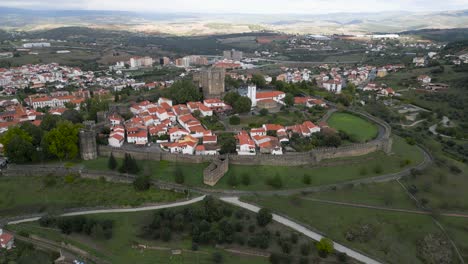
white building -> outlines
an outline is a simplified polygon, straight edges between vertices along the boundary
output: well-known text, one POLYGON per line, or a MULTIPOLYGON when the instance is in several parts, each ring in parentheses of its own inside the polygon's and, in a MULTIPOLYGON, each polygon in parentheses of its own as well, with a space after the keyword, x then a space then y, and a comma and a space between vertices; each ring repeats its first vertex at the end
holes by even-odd
POLYGON ((0 248, 2 248, 8 250, 12 248, 14 244, 14 236, 10 234, 3 231, 4 230, 0 228, 0 248))

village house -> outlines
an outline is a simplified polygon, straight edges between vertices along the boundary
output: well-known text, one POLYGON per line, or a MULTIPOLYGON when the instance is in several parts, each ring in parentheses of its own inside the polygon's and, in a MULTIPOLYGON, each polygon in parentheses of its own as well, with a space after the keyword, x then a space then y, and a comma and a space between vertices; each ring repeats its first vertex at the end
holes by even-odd
POLYGON ((5 232, 1 227, 0 230, 0 248, 8 250, 12 249, 14 246, 14 237, 12 234, 5 232))
POLYGON ((239 156, 240 155, 256 155, 255 143, 251 138, 246 131, 242 130, 237 136, 236 134, 237 143, 236 150, 239 156))

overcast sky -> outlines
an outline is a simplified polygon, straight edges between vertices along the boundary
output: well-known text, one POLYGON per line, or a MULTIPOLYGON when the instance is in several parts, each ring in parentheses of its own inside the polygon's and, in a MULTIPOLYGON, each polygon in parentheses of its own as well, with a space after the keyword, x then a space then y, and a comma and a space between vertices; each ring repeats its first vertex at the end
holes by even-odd
POLYGON ((276 13, 310 13, 355 12, 372 12, 402 10, 405 11, 434 11, 468 9, 468 0, 447 0, 443 1, 439 0, 0 0, 0 6, 23 8, 42 9, 72 9, 105 10, 140 11, 153 12, 181 12, 214 13, 220 12, 225 13, 263 13, 267 14, 276 13))

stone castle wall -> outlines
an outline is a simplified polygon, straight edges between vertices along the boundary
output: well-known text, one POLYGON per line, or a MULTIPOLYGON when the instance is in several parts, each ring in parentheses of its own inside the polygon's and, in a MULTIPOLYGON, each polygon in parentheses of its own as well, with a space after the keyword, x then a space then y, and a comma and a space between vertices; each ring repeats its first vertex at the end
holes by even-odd
MULTIPOLYGON (((377 138, 366 143, 349 145, 336 148, 325 148, 315 149, 309 152, 297 153, 288 153, 279 156, 263 154, 258 154, 254 156, 242 156, 234 154, 228 155, 229 164, 244 165, 261 165, 284 166, 319 165, 322 160, 337 158, 360 156, 368 154, 377 151, 383 151, 390 154, 392 148, 391 127, 383 121, 373 116, 366 113, 353 110, 348 110, 352 114, 358 115, 371 121, 377 125, 379 130, 377 138)), ((152 151, 144 148, 140 149, 136 148, 129 149, 119 148, 114 148, 107 146, 98 146, 98 155, 108 157, 111 153, 118 158, 123 158, 126 152, 136 158, 134 159, 159 161, 163 160, 172 162, 191 163, 211 163, 214 161, 219 160, 220 156, 204 156, 190 155, 174 154, 158 151, 152 151)))
POLYGON ((214 160, 208 167, 204 169, 203 173, 204 179, 204 183, 210 186, 214 186, 227 172, 229 168, 229 157, 225 157, 227 158, 214 160))

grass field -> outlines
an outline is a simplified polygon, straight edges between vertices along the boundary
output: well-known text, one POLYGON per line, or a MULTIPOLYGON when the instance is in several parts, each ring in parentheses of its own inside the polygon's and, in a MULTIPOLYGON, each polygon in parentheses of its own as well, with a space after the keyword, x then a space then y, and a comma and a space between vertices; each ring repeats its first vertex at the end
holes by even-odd
MULTIPOLYGON (((277 174, 282 180, 284 189, 293 188, 298 188, 343 182, 344 181, 375 176, 382 174, 397 172, 403 169, 400 163, 406 160, 410 161, 410 165, 415 165, 421 162, 423 159, 422 153, 416 148, 407 144, 402 138, 395 137, 394 140, 393 150, 394 154, 389 156, 382 152, 378 152, 359 157, 339 159, 353 161, 353 164, 341 165, 329 167, 316 167, 300 166, 296 167, 231 165, 227 174, 220 180, 216 186, 212 187, 203 184, 203 170, 208 164, 179 164, 185 177, 185 185, 219 189, 262 190, 270 190, 274 188, 265 183, 267 179, 277 174), (239 184, 236 188, 229 185, 229 178, 235 176, 239 181, 244 174, 249 175, 251 183, 247 186, 239 184), (311 175, 311 183, 308 185, 303 183, 303 178, 304 174, 311 175), (361 162, 365 159, 365 163, 361 162)), ((174 174, 176 163, 164 161, 138 161, 141 169, 140 174, 144 174, 146 170, 152 175, 153 179, 172 182, 174 181, 174 174)), ((93 161, 82 161, 87 168, 97 170, 107 170, 107 158, 100 158, 93 161)))
POLYGON ((392 212, 380 211, 326 204, 311 201, 299 200, 295 198, 279 197, 250 197, 245 199, 250 200, 264 207, 270 208, 275 211, 281 213, 317 229, 329 237, 351 247, 351 248, 360 250, 384 262, 391 263, 423 263, 417 256, 417 247, 418 243, 426 234, 431 233, 437 234, 440 231, 428 216, 392 212), (352 241, 347 241, 346 236, 347 232, 363 226, 370 227, 371 231, 360 239, 352 241))
POLYGON ((61 210, 65 208, 103 206, 135 206, 147 203, 156 203, 173 201, 184 197, 183 195, 163 190, 153 189, 143 192, 136 192, 132 185, 77 178, 72 182, 68 182, 61 177, 53 178, 57 182, 54 184, 46 183, 45 177, 0 177, 0 216, 4 217, 30 213, 47 212, 53 212, 61 210))
POLYGON ((265 116, 257 115, 246 115, 240 116, 241 120, 241 125, 244 127, 248 127, 250 124, 254 127, 260 127, 264 124, 270 123, 283 125, 284 126, 288 126, 301 123, 307 120, 312 120, 310 121, 315 122, 318 120, 324 115, 325 111, 317 111, 313 113, 306 112, 302 111, 294 111, 286 112, 282 111, 277 113, 271 113, 265 116))
POLYGON ((361 142, 365 142, 370 140, 376 137, 378 132, 377 126, 370 122, 355 115, 347 113, 338 112, 333 114, 328 121, 329 125, 337 130, 341 130, 352 136, 361 142))
MULTIPOLYGON (((119 264, 136 263, 140 264, 151 263, 188 263, 204 264, 213 263, 212 256, 213 252, 220 252, 224 257, 224 264, 263 264, 270 263, 266 257, 249 256, 230 253, 222 249, 217 249, 212 246, 200 246, 198 251, 191 251, 191 239, 190 235, 186 234, 179 236, 174 235, 170 242, 163 242, 160 240, 147 240, 140 237, 142 227, 151 223, 154 211, 147 211, 147 212, 113 214, 103 214, 86 216, 92 218, 105 220, 113 220, 114 224, 112 240, 97 240, 83 235, 75 234, 67 235, 61 234, 59 230, 40 227, 37 222, 21 224, 7 227, 16 231, 22 231, 56 241, 64 241, 83 249, 98 257, 109 261, 114 264, 119 264), (159 249, 138 249, 131 247, 137 244, 141 244, 156 247, 162 247, 159 249), (179 249, 183 250, 182 254, 178 256, 172 255, 170 249, 179 249)), ((285 236, 291 232, 288 228, 276 223, 267 225, 270 232, 275 233, 277 229, 281 234, 285 236)), ((274 252, 280 250, 273 235, 268 251, 274 252)), ((311 243, 310 239, 300 236, 298 244, 307 241, 311 243)), ((252 224, 256 221, 254 213, 249 213, 252 224)), ((227 244, 222 246, 229 248, 236 248, 243 249, 235 245, 231 245, 227 244)), ((332 256, 325 261, 333 261, 335 256, 332 256)), ((311 256, 318 254, 312 250, 311 256)), ((299 249, 295 249, 295 255, 297 255, 299 249)), ((246 227, 243 231, 248 232, 246 227)), ((323 263, 321 261, 313 263, 323 263)))

